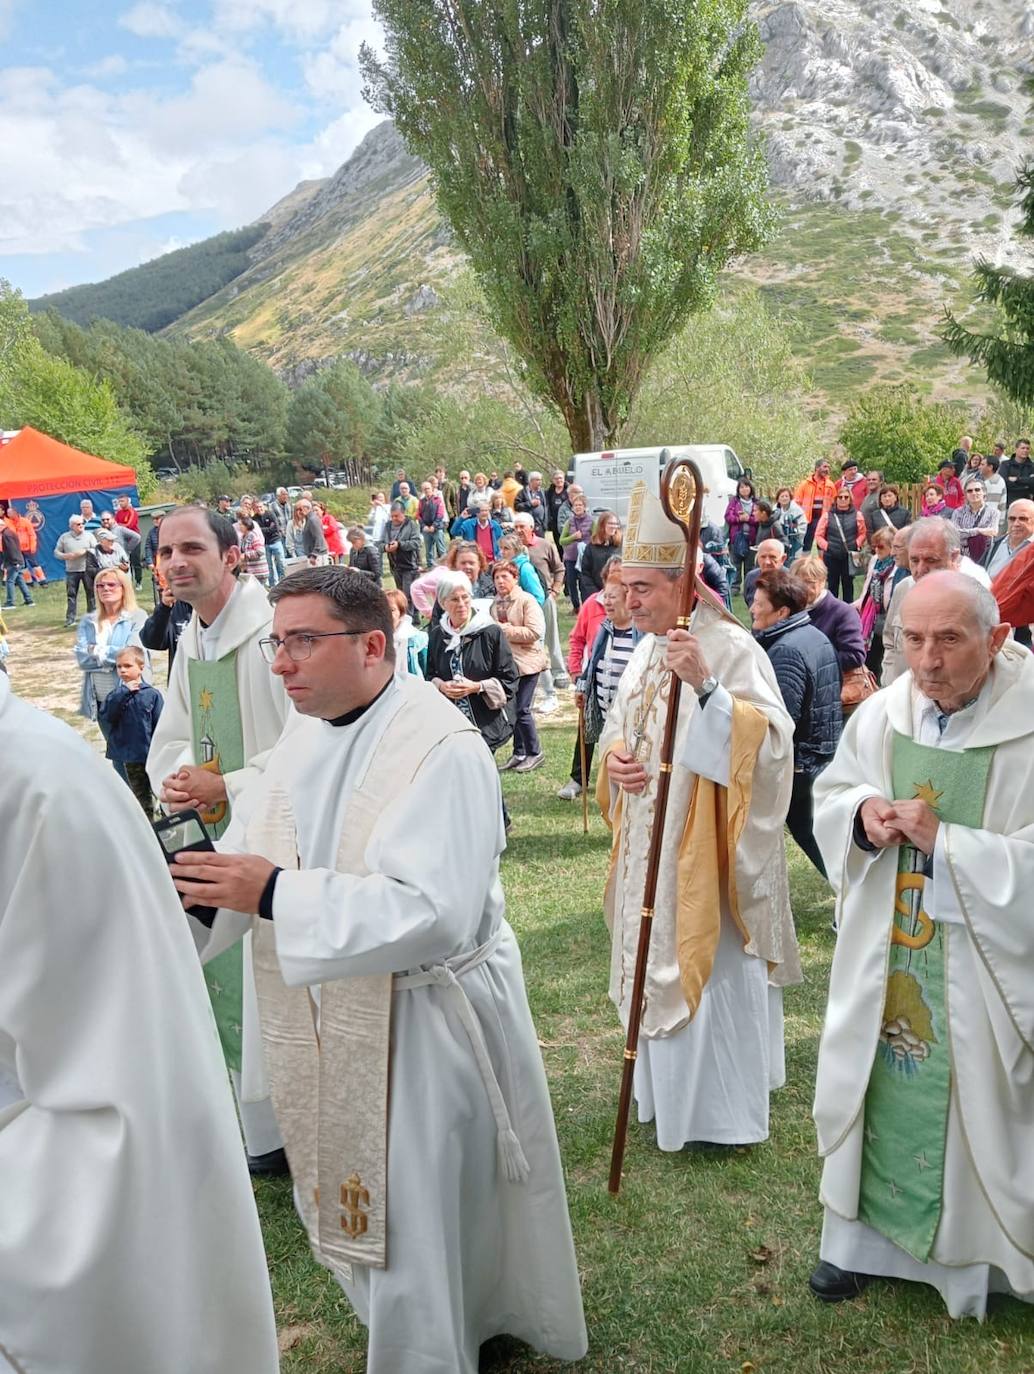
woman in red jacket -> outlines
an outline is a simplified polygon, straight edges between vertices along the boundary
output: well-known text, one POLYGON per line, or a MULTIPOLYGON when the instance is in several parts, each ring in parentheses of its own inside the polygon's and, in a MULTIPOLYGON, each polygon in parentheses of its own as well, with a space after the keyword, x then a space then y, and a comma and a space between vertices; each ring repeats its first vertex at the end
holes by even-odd
POLYGON ((331 563, 336 564, 343 562, 345 557, 344 539, 341 526, 334 516, 328 512, 326 503, 322 501, 315 501, 314 505, 322 525, 324 537, 331 563))

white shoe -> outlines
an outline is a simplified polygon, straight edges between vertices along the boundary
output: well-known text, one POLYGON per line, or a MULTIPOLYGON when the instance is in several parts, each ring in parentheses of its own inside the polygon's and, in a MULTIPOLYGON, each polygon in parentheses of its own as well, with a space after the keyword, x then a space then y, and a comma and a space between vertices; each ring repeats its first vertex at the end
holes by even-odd
POLYGON ((575 801, 581 797, 583 789, 578 783, 571 779, 560 789, 556 793, 557 798, 567 801, 575 801))
POLYGON ((559 703, 556 694, 546 697, 532 708, 534 712, 540 714, 547 715, 555 713, 559 708, 559 703))

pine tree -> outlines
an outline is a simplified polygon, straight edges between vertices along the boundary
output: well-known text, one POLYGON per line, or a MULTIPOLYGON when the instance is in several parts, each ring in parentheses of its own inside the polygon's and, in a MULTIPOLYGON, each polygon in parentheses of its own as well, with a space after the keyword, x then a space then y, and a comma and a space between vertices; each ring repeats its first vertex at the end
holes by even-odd
MULTIPOLYGON (((984 367, 989 380, 1020 406, 1034 406, 1034 275, 1025 275, 1012 268, 997 267, 982 258, 975 268, 976 300, 998 310, 1001 323, 999 333, 971 333, 946 309, 942 338, 952 352, 984 367)), ((1016 231, 1021 238, 1034 242, 1034 159, 1028 159, 1018 175, 1016 185, 1022 217, 1016 231)), ((1033 80, 1027 87, 1034 96, 1033 80)))

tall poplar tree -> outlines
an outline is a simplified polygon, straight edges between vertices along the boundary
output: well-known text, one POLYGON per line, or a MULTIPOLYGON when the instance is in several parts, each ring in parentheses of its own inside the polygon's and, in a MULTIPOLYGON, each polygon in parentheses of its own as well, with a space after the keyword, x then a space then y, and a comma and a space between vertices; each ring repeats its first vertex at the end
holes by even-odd
POLYGON ((760 40, 741 0, 524 0, 373 0, 387 36, 384 61, 365 48, 361 57, 368 99, 393 117, 408 146, 430 166, 439 204, 482 285, 496 329, 511 343, 524 368, 524 381, 563 416, 575 450, 598 450, 616 442, 652 358, 692 314, 712 302, 719 274, 733 256, 760 247, 771 228, 764 157, 749 128, 748 76, 760 53, 760 40))

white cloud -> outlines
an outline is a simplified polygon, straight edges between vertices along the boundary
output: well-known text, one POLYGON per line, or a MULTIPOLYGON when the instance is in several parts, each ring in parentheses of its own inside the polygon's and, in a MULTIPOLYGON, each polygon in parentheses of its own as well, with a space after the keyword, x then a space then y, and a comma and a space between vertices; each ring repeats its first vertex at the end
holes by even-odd
MULTIPOLYGON (((333 174, 381 117, 363 103, 357 51, 364 41, 380 49, 383 37, 364 0, 206 0, 187 9, 176 0, 123 0, 110 19, 131 34, 165 44, 161 84, 153 90, 119 78, 142 71, 140 61, 112 41, 108 56, 72 71, 82 84, 69 85, 70 69, 55 56, 52 66, 0 68, 0 138, 5 173, 0 181, 0 255, 75 254, 83 259, 82 279, 96 279, 162 251, 169 231, 141 227, 167 214, 196 215, 198 225, 235 226, 256 218, 302 179, 333 174)), ((0 25, 11 7, 22 0, 0 0, 0 25)))
POLYGON ((330 175, 343 164, 369 131, 383 120, 383 116, 361 103, 330 123, 314 138, 303 159, 299 179, 308 179, 330 175))
POLYGON ((183 27, 182 20, 167 6, 151 0, 142 0, 118 18, 119 25, 136 36, 143 38, 174 38, 181 32, 183 27))
POLYGON ((47 69, 8 70, 0 84, 0 144, 4 149, 5 176, 0 184, 0 251, 12 254, 75 250, 87 230, 111 227, 176 211, 216 210, 225 223, 239 224, 257 215, 299 179, 299 154, 283 143, 281 132, 295 123, 296 109, 267 83, 252 63, 240 59, 211 64, 195 73, 188 91, 171 99, 144 92, 117 93, 90 86, 66 87, 47 69))
POLYGON ((0 0, 0 39, 6 38, 11 29, 15 11, 21 0, 0 0))
POLYGON ((365 8, 359 0, 346 0, 345 5, 338 0, 214 0, 213 13, 214 26, 219 30, 244 34, 268 23, 293 40, 308 41, 320 38, 331 32, 342 17, 342 10, 347 14, 353 9, 357 12, 365 8))
POLYGON ((383 44, 383 32, 379 23, 370 15, 363 14, 341 24, 330 43, 319 50, 305 55, 302 59, 302 68, 307 87, 318 99, 344 103, 357 102, 360 98, 362 79, 359 71, 358 58, 361 45, 365 43, 379 51, 383 44))
POLYGON ((157 102, 148 94, 138 92, 127 98, 127 108, 145 131, 156 152, 194 154, 203 160, 207 151, 219 152, 224 143, 238 141, 246 145, 268 130, 290 127, 298 117, 298 110, 268 83, 255 65, 241 57, 209 64, 194 73, 188 92, 168 100, 157 102))
POLYGON ((91 80, 101 80, 122 75, 129 69, 129 62, 120 54, 113 54, 83 69, 83 74, 91 80))

